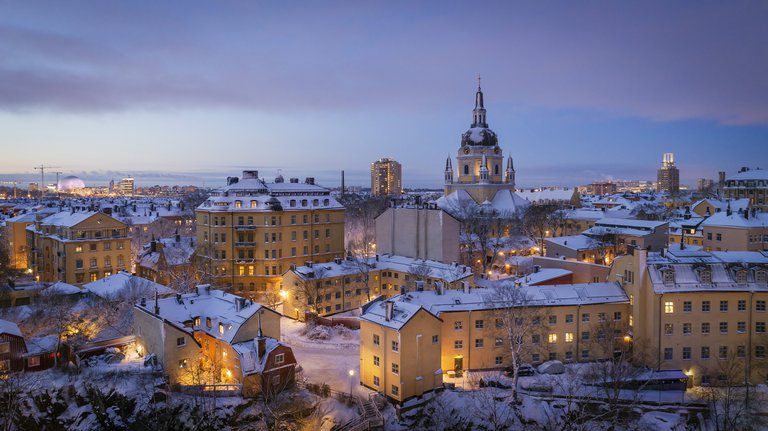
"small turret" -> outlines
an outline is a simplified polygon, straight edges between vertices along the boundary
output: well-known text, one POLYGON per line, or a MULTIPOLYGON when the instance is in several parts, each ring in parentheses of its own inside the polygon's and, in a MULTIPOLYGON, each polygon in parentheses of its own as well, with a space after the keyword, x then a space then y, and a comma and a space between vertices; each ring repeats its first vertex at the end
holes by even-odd
POLYGON ((505 183, 510 184, 513 189, 514 189, 515 185, 515 171, 513 165, 513 161, 511 156, 508 156, 506 171, 506 176, 505 183))
POLYGON ((449 155, 446 161, 445 174, 445 183, 448 184, 452 184, 453 182, 453 171, 452 164, 450 156, 449 155))
POLYGON ((483 154, 480 169, 480 183, 488 183, 489 176, 489 172, 487 162, 487 158, 485 154, 483 154))

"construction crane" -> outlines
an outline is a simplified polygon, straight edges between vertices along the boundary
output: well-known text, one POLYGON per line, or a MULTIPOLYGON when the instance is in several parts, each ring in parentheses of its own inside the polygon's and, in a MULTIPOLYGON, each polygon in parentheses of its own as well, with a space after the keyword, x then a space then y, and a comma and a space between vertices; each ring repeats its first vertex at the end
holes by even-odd
POLYGON ((20 184, 16 181, 0 181, 0 184, 12 184, 13 186, 13 196, 15 200, 17 197, 17 184, 20 184))
POLYGON ((41 172, 41 185, 40 183, 41 199, 44 195, 45 186, 44 175, 45 169, 50 169, 61 168, 58 166, 46 166, 43 164, 40 165, 32 168, 41 172))

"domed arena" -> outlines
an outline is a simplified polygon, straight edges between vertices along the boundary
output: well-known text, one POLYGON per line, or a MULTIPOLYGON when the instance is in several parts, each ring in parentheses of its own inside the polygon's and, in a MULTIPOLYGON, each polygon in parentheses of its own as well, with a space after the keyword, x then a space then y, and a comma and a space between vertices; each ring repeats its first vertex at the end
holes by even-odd
POLYGON ((85 188, 85 184, 79 177, 75 176, 66 176, 59 181, 58 186, 59 191, 67 192, 73 190, 85 188))

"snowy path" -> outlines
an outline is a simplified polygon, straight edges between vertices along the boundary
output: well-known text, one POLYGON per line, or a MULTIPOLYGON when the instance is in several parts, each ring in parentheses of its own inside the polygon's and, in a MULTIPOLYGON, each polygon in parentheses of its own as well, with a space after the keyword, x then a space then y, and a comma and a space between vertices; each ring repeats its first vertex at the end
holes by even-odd
POLYGON ((310 340, 299 333, 305 324, 284 318, 281 322, 282 341, 292 348, 298 363, 303 369, 308 380, 313 383, 327 383, 332 389, 342 392, 350 392, 350 386, 355 394, 366 398, 371 391, 359 385, 359 331, 348 331, 348 337, 335 337, 328 340, 310 340), (354 374, 351 378, 348 370, 352 370, 354 374))

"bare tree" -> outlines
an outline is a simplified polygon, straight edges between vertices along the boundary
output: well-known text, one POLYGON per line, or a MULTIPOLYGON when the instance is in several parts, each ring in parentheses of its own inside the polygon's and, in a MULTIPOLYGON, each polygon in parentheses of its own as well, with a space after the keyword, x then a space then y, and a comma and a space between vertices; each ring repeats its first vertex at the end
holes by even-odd
POLYGON ((5 431, 15 430, 17 422, 24 416, 23 408, 24 402, 29 396, 28 392, 39 384, 39 380, 34 375, 25 373, 14 373, 0 369, 0 430, 5 431))
POLYGON ((409 270, 408 291, 415 291, 417 283, 420 282, 424 283, 428 277, 432 274, 432 268, 423 261, 422 262, 413 264, 409 266, 409 270))
POLYGON ((309 312, 316 314, 320 313, 321 307, 319 300, 323 295, 325 291, 323 284, 323 279, 327 269, 321 265, 313 265, 310 272, 304 275, 298 285, 293 287, 293 292, 295 299, 295 303, 300 312, 304 313, 309 312))
POLYGON ((535 305, 531 295, 526 288, 518 288, 510 283, 500 283, 487 294, 484 299, 489 308, 494 310, 496 330, 505 341, 508 348, 508 354, 511 360, 511 366, 513 385, 511 396, 514 403, 518 401, 519 368, 539 347, 532 340, 538 337, 540 339, 546 332, 543 322, 541 308, 535 305))

